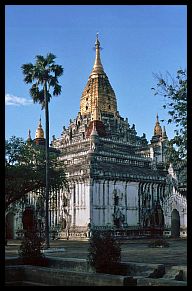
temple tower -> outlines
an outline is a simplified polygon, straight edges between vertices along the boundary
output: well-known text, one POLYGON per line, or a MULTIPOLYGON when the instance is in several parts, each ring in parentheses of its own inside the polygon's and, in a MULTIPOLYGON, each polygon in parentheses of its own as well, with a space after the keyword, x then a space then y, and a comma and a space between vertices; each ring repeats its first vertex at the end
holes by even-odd
POLYGON ((96 54, 95 59, 94 65, 90 75, 87 83, 82 94, 80 104, 80 112, 82 116, 91 116, 91 120, 101 120, 101 114, 104 112, 115 114, 117 111, 117 103, 115 93, 103 68, 100 57, 100 43, 98 37, 98 33, 97 35, 95 45, 96 54))

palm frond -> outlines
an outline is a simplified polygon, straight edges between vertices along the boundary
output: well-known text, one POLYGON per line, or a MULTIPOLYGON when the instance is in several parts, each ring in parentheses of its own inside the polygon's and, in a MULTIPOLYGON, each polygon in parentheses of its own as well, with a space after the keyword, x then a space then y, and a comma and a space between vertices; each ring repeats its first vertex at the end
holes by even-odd
POLYGON ((38 80, 39 84, 43 85, 41 84, 43 84, 44 76, 45 72, 44 74, 44 69, 39 66, 36 66, 34 72, 34 79, 38 80))
POLYGON ((41 64, 45 63, 45 58, 41 55, 36 55, 35 59, 36 57, 36 63, 41 63, 41 64))
POLYGON ((24 81, 26 84, 34 82, 33 81, 33 75, 31 74, 29 74, 24 77, 24 81))
POLYGON ((49 103, 52 96, 49 92, 49 88, 53 88, 53 95, 56 96, 60 94, 61 92, 61 87, 58 82, 57 78, 61 76, 63 73, 63 67, 59 65, 56 65, 54 59, 55 61, 56 56, 52 53, 48 53, 46 57, 45 57, 41 55, 36 55, 35 60, 36 58, 36 61, 34 65, 31 63, 25 64, 21 66, 24 76, 24 81, 27 83, 33 83, 33 84, 29 91, 34 103, 38 102, 42 105, 42 109, 45 107, 44 92, 43 88, 45 80, 48 86, 47 95, 47 99, 49 103))
POLYGON ((56 83, 53 90, 53 95, 56 96, 60 95, 61 93, 61 86, 60 85, 56 83))
POLYGON ((38 100, 40 96, 39 91, 38 85, 37 87, 36 84, 33 84, 29 91, 34 103, 36 103, 40 101, 38 100))
POLYGON ((52 53, 48 53, 46 57, 47 64, 49 65, 54 63, 54 59, 57 57, 52 53))
POLYGON ((32 63, 26 63, 28 64, 23 64, 21 67, 22 71, 24 75, 28 74, 32 72, 34 67, 32 63))
POLYGON ((58 81, 56 77, 52 76, 51 75, 48 82, 49 88, 52 87, 56 86, 55 85, 56 83, 57 85, 58 81))
POLYGON ((53 64, 55 65, 50 66, 50 71, 54 73, 55 77, 60 77, 63 73, 64 70, 62 66, 61 65, 57 65, 53 64))
POLYGON ((33 81, 33 73, 34 67, 32 63, 27 63, 29 64, 25 64, 21 66, 22 71, 24 75, 24 82, 28 84, 28 83, 32 83, 33 81))

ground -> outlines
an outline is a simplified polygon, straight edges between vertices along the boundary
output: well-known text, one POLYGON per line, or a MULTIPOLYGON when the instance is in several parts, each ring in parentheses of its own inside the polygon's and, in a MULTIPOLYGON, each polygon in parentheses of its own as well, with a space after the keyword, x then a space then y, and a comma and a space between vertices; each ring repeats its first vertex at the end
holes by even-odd
MULTIPOLYGON (((149 248, 148 245, 154 239, 133 239, 129 240, 125 240, 121 242, 121 260, 125 262, 149 263, 154 264, 163 264, 167 267, 180 265, 187 266, 187 239, 167 239, 170 245, 168 248, 149 248)), ((89 242, 88 241, 68 240, 57 240, 53 241, 50 241, 50 249, 54 251, 48 254, 54 256, 69 258, 87 258, 89 242), (56 251, 60 249, 64 251, 56 251)), ((17 256, 19 247, 21 240, 9 240, 7 245, 5 248, 5 257, 17 256)))

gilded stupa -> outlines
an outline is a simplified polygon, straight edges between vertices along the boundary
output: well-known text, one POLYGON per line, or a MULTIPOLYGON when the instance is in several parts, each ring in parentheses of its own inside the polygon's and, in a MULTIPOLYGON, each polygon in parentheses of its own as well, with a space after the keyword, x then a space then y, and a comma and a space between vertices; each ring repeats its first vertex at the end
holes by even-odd
POLYGON ((39 122, 38 127, 37 127, 35 135, 35 139, 34 142, 39 145, 43 145, 45 144, 44 131, 42 127, 41 121, 41 117, 39 120, 39 122))
POLYGON ((162 129, 159 122, 159 117, 157 113, 156 118, 156 123, 154 129, 154 136, 162 136, 162 129))

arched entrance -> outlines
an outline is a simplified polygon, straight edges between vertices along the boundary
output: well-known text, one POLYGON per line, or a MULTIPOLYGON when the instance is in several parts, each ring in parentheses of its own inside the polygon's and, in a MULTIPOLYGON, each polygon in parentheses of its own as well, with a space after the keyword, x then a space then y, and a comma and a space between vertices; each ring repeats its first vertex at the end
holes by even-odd
POLYGON ((66 219, 64 218, 62 218, 62 230, 65 230, 67 225, 66 219))
POLYGON ((14 214, 10 212, 6 215, 6 239, 14 239, 14 214))
POLYGON ((175 238, 180 237, 180 217, 179 212, 175 209, 174 208, 171 214, 171 236, 175 238))

